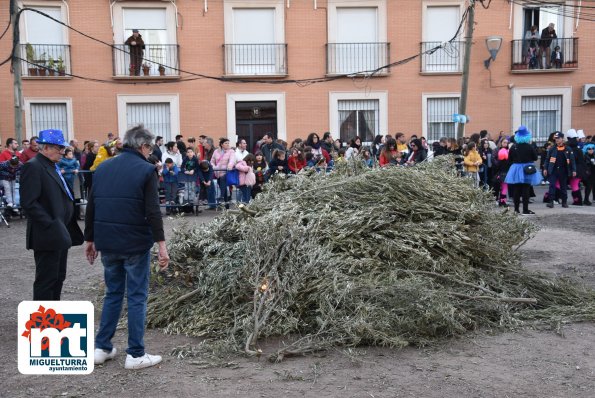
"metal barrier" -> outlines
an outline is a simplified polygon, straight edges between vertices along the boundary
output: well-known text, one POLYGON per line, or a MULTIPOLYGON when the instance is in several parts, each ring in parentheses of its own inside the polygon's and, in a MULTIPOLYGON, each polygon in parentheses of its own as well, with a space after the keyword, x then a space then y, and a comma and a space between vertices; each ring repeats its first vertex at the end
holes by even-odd
POLYGON ((128 76, 143 76, 147 77, 154 76, 179 76, 180 61, 179 58, 179 45, 175 44, 153 45, 147 43, 141 57, 136 58, 131 54, 129 45, 113 45, 113 76, 119 77, 128 76))
POLYGON ((456 41, 444 43, 435 41, 430 42, 420 42, 421 64, 421 72, 427 73, 436 72, 434 73, 447 72, 462 72, 463 66, 465 47, 463 41, 456 41), (440 48, 430 53, 425 53, 439 46, 440 48))
POLYGON ((22 77, 53 77, 64 76, 71 73, 70 60, 70 45, 46 44, 32 44, 28 43, 20 45, 22 77))
POLYGON ((556 38, 545 40, 537 39, 513 40, 511 43, 511 69, 514 71, 542 71, 546 69, 558 70, 563 69, 570 70, 578 68, 578 38, 556 38), (552 56, 556 49, 559 46, 560 56, 552 56))
POLYGON ((227 76, 240 75, 262 75, 266 76, 275 75, 283 76, 288 74, 287 59, 287 44, 284 43, 280 44, 223 44, 224 56, 224 73, 227 76))
MULTIPOLYGON (((383 66, 390 64, 390 43, 377 42, 373 43, 326 43, 327 61, 327 74, 332 75, 337 74, 370 73, 383 66)), ((376 72, 375 75, 386 75, 390 73, 390 68, 387 67, 376 72)))

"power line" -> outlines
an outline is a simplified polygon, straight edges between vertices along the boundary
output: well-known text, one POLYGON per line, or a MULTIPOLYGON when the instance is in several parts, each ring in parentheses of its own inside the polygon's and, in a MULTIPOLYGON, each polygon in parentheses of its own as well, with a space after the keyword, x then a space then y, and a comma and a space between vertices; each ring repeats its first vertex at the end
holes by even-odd
MULTIPOLYGON (((530 5, 535 6, 542 6, 544 7, 539 7, 541 12, 545 13, 584 21, 595 22, 595 13, 590 13, 583 11, 577 6, 573 6, 579 9, 572 11, 554 11, 551 3, 542 2, 536 1, 529 1, 511 0, 511 2, 517 5, 524 6, 530 5)), ((595 9, 595 5, 594 7, 589 7, 589 9, 595 9)), ((562 6, 563 8, 567 6, 562 6)))
MULTIPOLYGON (((189 81, 203 79, 214 80, 224 82, 270 84, 274 85, 281 84, 296 84, 300 86, 306 86, 312 84, 331 81, 347 77, 352 78, 359 75, 365 75, 365 77, 371 77, 388 68, 405 64, 423 55, 430 55, 454 41, 460 35, 462 27, 468 15, 469 10, 468 7, 462 17, 455 35, 449 40, 440 45, 418 53, 407 58, 387 64, 371 70, 367 70, 346 74, 300 79, 269 80, 263 79, 230 78, 228 77, 212 76, 193 72, 181 69, 146 58, 147 62, 155 63, 171 69, 180 73, 184 73, 193 76, 193 78, 185 78, 168 81, 116 82, 112 80, 98 79, 68 73, 65 75, 85 80, 94 82, 116 84, 139 84, 137 83, 151 84, 177 83, 181 81, 189 81)), ((125 54, 130 54, 130 52, 87 34, 41 11, 31 8, 23 8, 18 13, 15 19, 15 23, 18 23, 21 13, 25 11, 32 11, 58 23, 89 39, 124 53, 125 54)), ((13 47, 12 54, 8 59, 13 57, 32 65, 43 68, 48 69, 45 65, 39 65, 17 56, 16 54, 16 48, 13 47)))

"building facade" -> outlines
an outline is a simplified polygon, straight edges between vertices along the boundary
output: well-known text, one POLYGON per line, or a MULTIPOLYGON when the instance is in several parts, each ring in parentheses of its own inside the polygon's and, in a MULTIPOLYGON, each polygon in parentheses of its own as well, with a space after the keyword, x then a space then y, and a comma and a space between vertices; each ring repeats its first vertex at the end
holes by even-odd
MULTIPOLYGON (((465 46, 467 0, 126 0, 22 0, 20 6, 39 10, 20 13, 20 44, 15 53, 21 58, 24 113, 24 136, 29 137, 46 128, 61 128, 71 140, 104 139, 109 131, 122 136, 128 127, 141 122, 168 141, 178 134, 248 139, 250 145, 267 132, 288 141, 311 133, 328 131, 345 140, 357 135, 370 142, 376 134, 401 132, 426 136, 430 140, 456 135, 452 115, 458 112, 465 46), (134 29, 139 31, 145 45, 140 56, 126 42, 134 29), (88 37, 54 21, 66 23, 88 37)), ((510 132, 519 124, 527 124, 541 141, 552 131, 579 128, 592 135, 595 126, 595 100, 594 87, 589 95, 588 84, 595 84, 595 10, 583 6, 581 1, 525 1, 492 0, 487 10, 477 2, 471 55, 466 134, 486 129, 493 133, 510 132), (485 39, 494 35, 503 38, 497 58, 486 68, 483 63, 489 56, 485 39), (540 34, 553 22, 557 37, 545 41, 540 34), (531 26, 536 26, 538 38, 530 36, 531 26)), ((14 136, 13 79, 9 64, 0 67, 0 86, 3 91, 0 124, 2 138, 14 136)), ((0 43, 0 54, 11 53, 10 31, 0 43)), ((8 6, 0 8, 0 21, 9 22, 8 6)))

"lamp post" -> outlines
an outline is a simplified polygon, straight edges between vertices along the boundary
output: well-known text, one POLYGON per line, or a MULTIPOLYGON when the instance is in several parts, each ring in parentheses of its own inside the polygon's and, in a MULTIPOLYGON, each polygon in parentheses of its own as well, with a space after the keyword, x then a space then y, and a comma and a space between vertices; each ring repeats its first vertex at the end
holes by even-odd
POLYGON ((486 46, 490 54, 490 58, 484 61, 484 65, 486 69, 490 69, 489 68, 491 61, 495 61, 498 53, 501 47, 503 40, 501 36, 488 36, 485 41, 486 42, 486 46))

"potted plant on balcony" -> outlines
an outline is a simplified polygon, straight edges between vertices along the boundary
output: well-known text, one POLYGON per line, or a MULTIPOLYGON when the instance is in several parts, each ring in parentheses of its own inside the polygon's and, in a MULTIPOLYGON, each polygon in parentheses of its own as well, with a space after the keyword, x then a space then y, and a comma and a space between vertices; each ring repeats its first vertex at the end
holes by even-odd
POLYGON ((55 76, 56 71, 55 68, 55 60, 50 56, 48 60, 48 72, 49 76, 55 76))
POLYGON ((46 76, 47 70, 46 66, 45 65, 47 61, 46 56, 46 52, 42 53, 39 59, 35 62, 38 66, 38 72, 39 76, 46 76))
POLYGON ((149 76, 150 74, 151 65, 148 63, 146 62, 142 64, 143 75, 145 76, 149 76))
POLYGON ((37 76, 37 69, 34 65, 35 61, 35 51, 33 47, 30 43, 26 43, 25 50, 26 48, 26 55, 28 72, 28 76, 37 76))
POLYGON ((165 68, 164 66, 160 64, 158 68, 158 69, 160 76, 165 76, 165 68))
POLYGON ((65 76, 65 67, 64 62, 62 56, 59 56, 57 62, 57 69, 59 76, 65 76))

